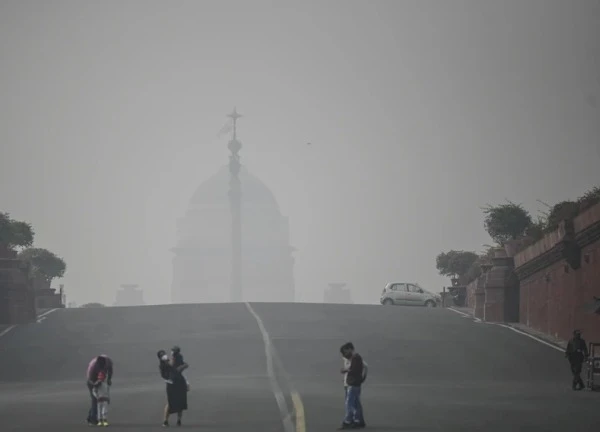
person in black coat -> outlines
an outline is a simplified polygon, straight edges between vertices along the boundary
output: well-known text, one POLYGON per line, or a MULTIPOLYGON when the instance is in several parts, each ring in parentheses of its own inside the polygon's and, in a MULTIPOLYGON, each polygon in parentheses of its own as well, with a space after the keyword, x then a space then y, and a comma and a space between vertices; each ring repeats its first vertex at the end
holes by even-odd
POLYGON ((177 413, 177 426, 181 426, 183 411, 187 409, 187 398, 188 386, 186 380, 181 373, 190 366, 183 362, 183 358, 176 355, 172 352, 169 357, 164 350, 160 350, 157 354, 159 361, 159 369, 161 376, 166 382, 167 403, 164 410, 163 427, 169 427, 169 415, 177 413))

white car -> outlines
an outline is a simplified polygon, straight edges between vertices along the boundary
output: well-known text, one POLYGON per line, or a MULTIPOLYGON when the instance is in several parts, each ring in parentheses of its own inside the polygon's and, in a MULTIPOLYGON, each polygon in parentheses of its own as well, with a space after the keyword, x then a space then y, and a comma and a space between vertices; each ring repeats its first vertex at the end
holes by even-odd
POLYGON ((441 297, 437 295, 424 290, 417 283, 388 283, 381 294, 380 301, 381 305, 410 305, 432 307, 436 307, 441 301, 441 297))

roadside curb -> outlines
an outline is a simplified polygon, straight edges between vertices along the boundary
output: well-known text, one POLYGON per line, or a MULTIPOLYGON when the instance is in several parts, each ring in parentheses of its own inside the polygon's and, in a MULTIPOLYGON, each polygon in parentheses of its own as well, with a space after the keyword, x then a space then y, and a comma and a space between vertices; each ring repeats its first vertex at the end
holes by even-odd
POLYGON ((16 325, 0 325, 0 337, 1 337, 5 335, 11 331, 15 326, 16 325))
POLYGON ((541 332, 536 331, 526 326, 522 325, 515 325, 511 323, 504 323, 504 326, 508 327, 518 332, 523 333, 541 340, 561 350, 565 350, 566 348, 567 342, 552 337, 548 335, 541 332))
POLYGON ((503 327, 530 338, 557 350, 562 351, 566 349, 567 342, 553 337, 531 328, 525 325, 521 324, 501 322, 487 322, 475 317, 473 313, 466 309, 461 310, 461 309, 450 307, 449 309, 456 313, 468 318, 472 318, 475 322, 503 327))
POLYGON ((47 309, 39 310, 36 316, 36 320, 38 320, 38 321, 43 318, 45 319, 46 316, 58 310, 60 308, 50 308, 52 309, 47 309))
MULTIPOLYGON (((42 312, 36 314, 36 320, 32 323, 42 323, 46 319, 48 315, 54 312, 60 308, 53 308, 51 309, 44 309, 37 312, 42 312)), ((14 324, 12 325, 8 324, 6 325, 0 325, 0 337, 1 337, 7 334, 12 330, 20 324, 14 324)))

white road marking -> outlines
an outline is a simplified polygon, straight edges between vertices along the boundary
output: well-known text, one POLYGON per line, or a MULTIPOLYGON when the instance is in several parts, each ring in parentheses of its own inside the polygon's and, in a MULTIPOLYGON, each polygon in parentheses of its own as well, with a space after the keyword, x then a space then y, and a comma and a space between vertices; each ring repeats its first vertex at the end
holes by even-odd
POLYGON ((13 325, 11 326, 10 326, 1 332, 0 333, 0 337, 4 336, 5 335, 11 331, 11 330, 17 326, 13 325))
MULTIPOLYGON (((503 327, 534 340, 542 344, 559 351, 563 352, 562 348, 557 346, 542 339, 520 330, 512 326, 500 323, 486 322, 483 321, 478 318, 472 317, 475 322, 498 326, 503 327)), ((463 312, 450 307, 448 309, 461 315, 464 317, 471 317, 470 315, 463 312)))
POLYGON ((464 317, 470 317, 470 315, 458 310, 451 307, 450 307, 446 309, 452 311, 461 315, 464 317))
POLYGON ((474 321, 478 323, 482 323, 482 320, 470 314, 463 312, 451 307, 446 308, 448 309, 463 316, 465 318, 470 318, 474 320, 474 321))
POLYGON ((55 309, 51 309, 37 316, 38 319, 45 317, 59 309, 57 308, 53 308, 55 309))
POLYGON ((545 345, 558 351, 564 352, 565 351, 561 348, 555 345, 545 341, 544 340, 530 334, 526 332, 520 330, 514 327, 505 324, 495 323, 494 324, 496 325, 507 328, 517 333, 525 336, 545 345))
POLYGON ((246 307, 255 319, 261 332, 265 348, 267 373, 283 422, 285 432, 295 432, 294 425, 291 420, 291 416, 283 393, 276 378, 273 366, 273 353, 272 344, 268 333, 261 319, 248 302, 245 302, 246 307))
MULTIPOLYGON (((56 311, 59 308, 55 308, 47 311, 41 314, 36 317, 36 322, 39 323, 46 319, 47 315, 56 311)), ((0 333, 0 337, 1 337, 7 334, 17 326, 15 325, 11 325, 0 333)))

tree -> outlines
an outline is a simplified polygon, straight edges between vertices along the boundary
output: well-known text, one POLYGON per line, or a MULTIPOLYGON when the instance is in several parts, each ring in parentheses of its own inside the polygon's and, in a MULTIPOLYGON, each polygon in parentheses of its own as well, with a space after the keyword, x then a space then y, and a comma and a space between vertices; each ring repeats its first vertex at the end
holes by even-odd
POLYGON ((450 262, 452 255, 454 251, 448 252, 441 252, 436 258, 436 268, 440 275, 447 276, 454 276, 454 274, 449 272, 450 266, 450 262))
POLYGON ((22 251, 18 256, 21 260, 30 262, 31 268, 32 276, 41 278, 43 280, 49 283, 55 278, 59 278, 63 276, 66 270, 66 264, 63 259, 60 258, 53 253, 45 249, 37 248, 30 248, 22 251))
POLYGON ((450 250, 452 251, 440 253, 436 258, 436 267, 440 274, 445 276, 463 278, 477 260, 478 256, 475 252, 450 250))
POLYGON ((509 202, 507 204, 503 204, 496 206, 489 206, 483 209, 485 214, 484 227, 492 239, 501 246, 511 240, 515 240, 525 235, 532 224, 532 219, 529 213, 520 205, 509 202))
POLYGON ((7 248, 11 250, 21 247, 28 247, 33 244, 34 232, 30 224, 24 222, 12 220, 9 214, 0 212, 0 244, 3 244, 7 248))

